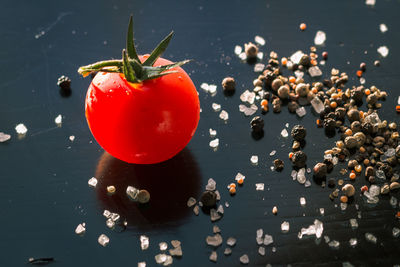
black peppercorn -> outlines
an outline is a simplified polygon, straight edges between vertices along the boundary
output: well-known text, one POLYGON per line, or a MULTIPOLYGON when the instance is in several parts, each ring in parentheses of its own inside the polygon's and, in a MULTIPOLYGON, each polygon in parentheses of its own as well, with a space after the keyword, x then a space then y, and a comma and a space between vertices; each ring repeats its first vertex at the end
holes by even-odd
POLYGON ((306 130, 304 126, 300 125, 295 125, 292 129, 291 131, 291 135, 293 139, 297 141, 303 141, 306 135, 306 130))
POLYGON ((62 76, 58 78, 57 84, 61 89, 66 90, 70 90, 71 80, 66 76, 62 75, 62 76))
POLYGON ((253 118, 250 123, 251 129, 255 132, 262 132, 263 130, 264 124, 264 120, 259 116, 257 116, 253 118))

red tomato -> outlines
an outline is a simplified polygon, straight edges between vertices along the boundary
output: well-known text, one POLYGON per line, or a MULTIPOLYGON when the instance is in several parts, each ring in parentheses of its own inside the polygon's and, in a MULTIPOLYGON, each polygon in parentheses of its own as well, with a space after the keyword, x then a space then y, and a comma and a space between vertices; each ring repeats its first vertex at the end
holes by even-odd
MULTIPOLYGON (((174 67, 175 72, 152 80, 146 80, 140 83, 131 83, 126 80, 123 74, 98 72, 89 87, 86 98, 85 105, 86 116, 89 127, 96 140, 105 150, 118 159, 131 163, 148 164, 161 162, 171 158, 183 149, 189 142, 193 136, 197 127, 200 115, 200 107, 198 95, 195 86, 186 72, 181 67, 174 67)), ((153 66, 158 66, 173 63, 160 57, 153 66)), ((142 62, 149 56, 145 55, 139 57, 142 62)))

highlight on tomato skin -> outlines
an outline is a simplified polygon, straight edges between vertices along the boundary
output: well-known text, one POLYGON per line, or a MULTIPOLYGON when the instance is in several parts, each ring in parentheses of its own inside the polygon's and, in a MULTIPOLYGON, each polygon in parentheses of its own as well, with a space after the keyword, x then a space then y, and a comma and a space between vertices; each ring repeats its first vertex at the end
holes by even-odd
POLYGON ((173 31, 167 35, 149 55, 138 56, 133 40, 133 21, 131 16, 128 27, 126 48, 122 50, 122 59, 102 61, 80 67, 77 71, 85 77, 91 73, 97 73, 93 79, 88 89, 85 101, 85 113, 89 128, 99 145, 113 156, 129 163, 148 164, 158 163, 169 159, 180 152, 189 142, 195 133, 200 117, 200 105, 197 91, 190 77, 180 66, 190 61, 186 60, 174 62, 161 58, 173 35, 173 31))

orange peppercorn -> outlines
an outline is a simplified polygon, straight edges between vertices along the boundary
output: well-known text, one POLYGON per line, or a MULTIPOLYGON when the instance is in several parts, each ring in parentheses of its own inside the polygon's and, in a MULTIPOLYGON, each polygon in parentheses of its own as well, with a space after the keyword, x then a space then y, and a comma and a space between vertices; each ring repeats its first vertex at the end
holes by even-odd
POLYGON ((346 196, 342 196, 341 195, 340 200, 342 203, 347 203, 348 201, 348 197, 346 196))
POLYGON ((364 112, 363 111, 359 111, 360 118, 363 119, 364 117, 364 112))
POLYGON ((317 60, 313 59, 310 60, 312 61, 310 61, 313 66, 316 66, 318 64, 317 60))
POLYGON ((330 103, 330 107, 334 109, 337 107, 337 103, 334 101, 330 103))
POLYGON ((239 180, 237 181, 239 185, 243 185, 244 181, 244 179, 243 178, 239 178, 241 179, 237 179, 239 180))
POLYGON ((323 125, 322 120, 321 119, 317 119, 316 122, 316 123, 318 127, 322 127, 323 125))
POLYGON ((359 69, 356 73, 357 77, 361 77, 363 72, 360 70, 359 69))
POLYGON ((371 91, 368 89, 367 89, 364 91, 365 95, 368 95, 366 96, 370 95, 371 91))
POLYGON ((361 187, 361 191, 362 193, 366 191, 368 191, 368 187, 365 185, 361 187))
POLYGON ((304 31, 307 27, 305 23, 301 23, 300 26, 299 25, 301 31, 304 31))
POLYGON ((353 171, 349 174, 349 178, 352 180, 354 180, 356 177, 356 173, 353 171))
POLYGON ((355 169, 356 172, 360 173, 362 170, 362 166, 360 165, 356 165, 354 169, 355 169))
POLYGON ((268 105, 268 101, 269 100, 263 99, 260 104, 262 105, 260 106, 263 106, 268 105))
POLYGON ((266 111, 267 113, 268 109, 268 105, 263 105, 265 106, 262 106, 263 111, 266 111))
POLYGON ((400 211, 398 211, 396 215, 397 218, 400 218, 400 211))
POLYGON ((230 185, 229 183, 229 188, 233 188, 231 187, 236 188, 236 184, 235 183, 231 183, 230 185))
POLYGON ((295 83, 296 82, 296 78, 292 76, 290 77, 289 78, 289 82, 291 83, 295 83))
POLYGON ((396 112, 399 113, 400 113, 400 105, 397 105, 396 108, 396 112))
POLYGON ((289 154, 289 159, 293 159, 292 158, 294 154, 295 153, 291 152, 289 154))
POLYGON ((236 193, 236 188, 234 187, 230 187, 229 192, 231 195, 237 194, 236 193))
POLYGON ((318 94, 318 89, 314 87, 312 90, 312 93, 316 94, 317 92, 318 94))
POLYGON ((285 57, 284 56, 281 60, 281 64, 284 66, 288 65, 287 64, 287 58, 285 57))
POLYGON ((352 131, 351 129, 347 129, 345 132, 345 135, 350 136, 351 136, 353 132, 352 131))

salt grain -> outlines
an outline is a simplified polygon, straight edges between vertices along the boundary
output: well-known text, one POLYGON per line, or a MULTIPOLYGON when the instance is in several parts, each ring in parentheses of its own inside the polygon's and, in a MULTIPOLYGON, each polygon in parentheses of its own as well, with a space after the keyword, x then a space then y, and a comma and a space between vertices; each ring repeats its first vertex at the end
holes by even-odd
POLYGON ((332 241, 328 243, 328 246, 334 249, 339 248, 340 244, 340 242, 335 240, 332 240, 332 241))
POLYGON ((209 131, 210 137, 215 137, 217 135, 217 131, 210 128, 209 131))
POLYGON ((255 184, 256 188, 256 191, 264 191, 264 183, 257 183, 255 184))
POLYGON ((262 72, 264 70, 265 66, 265 65, 261 63, 258 63, 254 65, 254 72, 262 72))
POLYGON ((265 256, 266 252, 265 247, 259 247, 258 252, 261 256, 265 256))
POLYGON ((149 245, 149 238, 147 236, 143 235, 141 235, 140 238, 140 243, 141 243, 140 245, 142 250, 144 250, 148 249, 149 245))
POLYGON ((216 103, 212 103, 212 109, 217 112, 218 111, 222 110, 221 109, 221 105, 216 103))
POLYGON ((76 227, 75 232, 77 235, 81 235, 85 233, 86 229, 85 227, 86 225, 84 222, 80 224, 76 227))
POLYGON ((54 121, 56 122, 54 123, 58 126, 61 126, 62 122, 62 115, 61 114, 57 116, 54 121))
POLYGON ((276 154, 276 150, 274 150, 270 152, 269 156, 274 156, 276 154))
POLYGON ((250 162, 255 165, 259 164, 258 163, 258 156, 256 155, 252 155, 250 159, 250 162))
POLYGON ((376 2, 376 0, 366 0, 365 3, 365 4, 370 6, 374 6, 376 2))
POLYGON ((15 131, 16 129, 17 134, 21 135, 25 135, 26 134, 28 130, 26 126, 23 124, 22 123, 18 124, 15 128, 15 131))
POLYGON ((107 246, 110 240, 109 239, 105 234, 101 234, 98 239, 98 243, 104 247, 107 246))
POLYGON ((296 114, 300 117, 302 117, 306 115, 306 111, 304 107, 300 107, 296 109, 296 114))
POLYGON ((380 46, 377 50, 378 53, 383 57, 387 57, 387 56, 389 53, 389 49, 385 46, 380 46))
POLYGON ((351 238, 349 241, 349 243, 351 247, 355 247, 356 246, 358 242, 356 238, 351 238))
POLYGON ((227 121, 229 118, 229 114, 224 110, 223 109, 219 115, 219 118, 225 121, 227 121))
POLYGON ((370 242, 375 244, 377 243, 377 239, 373 234, 369 233, 365 233, 365 236, 366 240, 370 242))
POLYGON ((301 196, 300 201, 301 206, 305 206, 306 204, 306 200, 303 196, 302 198, 301 196))
POLYGON ((236 45, 234 49, 234 53, 237 55, 240 55, 241 54, 243 49, 242 48, 241 46, 236 45))
POLYGON ((315 45, 323 45, 326 39, 326 35, 325 32, 321 31, 317 31, 316 35, 315 36, 314 41, 315 45))
POLYGON ((167 250, 168 246, 169 245, 165 242, 160 242, 159 245, 160 250, 163 251, 167 250))
POLYGON ((226 242, 227 245, 231 247, 235 246, 236 244, 236 239, 232 237, 229 237, 226 242))
POLYGON ((219 139, 217 138, 215 139, 214 139, 209 142, 209 146, 212 148, 217 148, 219 145, 219 139))
POLYGON ((72 143, 75 139, 75 136, 71 135, 70 137, 69 135, 69 139, 72 143))
POLYGON ((380 23, 379 28, 382 33, 386 33, 384 32, 388 31, 388 29, 386 25, 385 24, 381 24, 380 23))
POLYGON ((88 185, 92 187, 96 187, 96 186, 98 182, 98 180, 94 177, 90 178, 88 181, 88 185))
POLYGON ((245 254, 241 256, 239 260, 240 260, 241 263, 247 265, 249 262, 249 258, 247 254, 245 254))
POLYGON ((254 39, 256 43, 257 43, 262 46, 265 45, 266 41, 265 43, 265 39, 260 36, 255 36, 255 39, 254 39))
POLYGON ((0 132, 0 143, 5 142, 11 139, 11 135, 3 133, 4 132, 0 132))
POLYGON ((283 233, 287 233, 289 230, 290 226, 289 222, 285 221, 283 222, 282 222, 281 226, 281 230, 283 233))
POLYGON ((400 233, 400 229, 396 227, 395 226, 392 230, 392 233, 393 237, 399 237, 400 233))
POLYGON ((288 130, 287 132, 286 128, 281 131, 281 136, 285 138, 288 137, 288 130))

